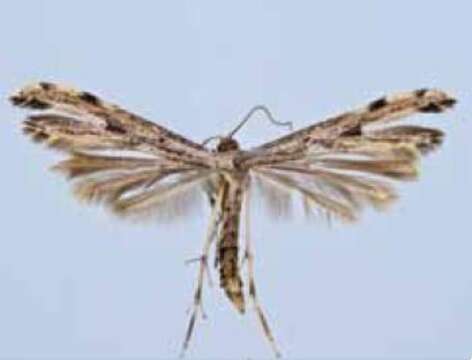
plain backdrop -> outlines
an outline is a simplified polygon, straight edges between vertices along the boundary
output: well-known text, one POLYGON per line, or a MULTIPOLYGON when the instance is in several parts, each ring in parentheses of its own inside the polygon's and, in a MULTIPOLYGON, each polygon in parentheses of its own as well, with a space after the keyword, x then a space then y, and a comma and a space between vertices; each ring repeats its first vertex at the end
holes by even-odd
MULTIPOLYGON (((208 217, 206 208, 180 223, 138 225, 120 221, 100 208, 80 206, 69 193, 69 183, 47 169, 62 157, 30 142, 19 131, 24 112, 15 109, 5 100, 13 90, 40 79, 85 88, 197 141, 229 131, 253 104, 267 104, 279 120, 293 121, 297 129, 333 114, 362 105, 386 93, 432 86, 450 91, 460 99, 456 110, 438 115, 415 117, 412 122, 438 126, 448 134, 442 148, 422 161, 420 181, 398 185, 401 198, 387 213, 365 211, 358 225, 327 224, 320 221, 306 221, 297 216, 286 221, 273 221, 256 205, 252 220, 259 294, 283 353, 289 358, 356 357, 468 358, 472 356, 471 181, 472 97, 470 34, 472 9, 468 1, 167 1, 3 1, 0 6, 0 152, 1 156, 0 317, 0 358, 170 358, 178 356, 187 321, 197 267, 183 262, 199 254, 208 217)), ((267 358, 272 355, 251 310, 244 318, 235 312, 217 285, 205 292, 204 304, 209 319, 199 322, 187 356, 202 358, 267 358)), ((272 126, 258 115, 238 136, 246 148, 286 133, 286 129, 272 126)))

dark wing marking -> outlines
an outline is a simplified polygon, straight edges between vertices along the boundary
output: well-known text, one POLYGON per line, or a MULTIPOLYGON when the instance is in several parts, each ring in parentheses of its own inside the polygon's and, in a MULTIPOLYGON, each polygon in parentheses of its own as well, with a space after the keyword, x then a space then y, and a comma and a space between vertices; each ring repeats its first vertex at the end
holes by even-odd
MULTIPOLYGON (((298 131, 249 151, 241 153, 237 160, 241 167, 249 170, 265 180, 267 187, 272 187, 271 199, 275 197, 281 186, 302 194, 303 202, 345 220, 354 220, 359 209, 366 203, 378 208, 383 208, 397 197, 388 180, 409 180, 416 179, 418 175, 417 165, 420 155, 428 153, 440 145, 444 136, 442 131, 436 129, 410 125, 383 127, 378 126, 414 113, 441 112, 453 106, 456 100, 442 91, 421 89, 416 91, 381 98, 372 102, 362 109, 341 115, 298 131)), ((286 209, 288 204, 282 204, 286 209)))
POLYGON ((10 97, 11 102, 17 106, 38 111, 42 114, 31 116, 25 123, 25 131, 37 140, 46 142, 52 146, 71 151, 81 151, 93 149, 110 149, 133 150, 161 157, 165 159, 207 168, 211 161, 211 154, 204 147, 185 138, 161 126, 146 120, 115 105, 109 103, 90 93, 67 88, 57 85, 43 82, 22 89, 10 97))
POLYGON ((32 137, 35 141, 47 143, 51 147, 64 150, 70 154, 70 158, 56 165, 55 169, 64 172, 70 178, 74 178, 74 194, 82 200, 102 202, 118 214, 142 217, 145 213, 161 215, 161 219, 169 220, 186 213, 198 201, 200 186, 204 180, 211 177, 212 154, 203 147, 167 129, 128 112, 115 105, 108 103, 91 93, 42 82, 22 89, 9 98, 14 105, 40 112, 30 116, 24 123, 24 132, 32 137), (112 157, 98 152, 111 152, 112 157))
POLYGON ((417 113, 437 113, 442 112, 452 107, 457 102, 454 98, 442 91, 434 89, 421 89, 415 91, 397 94, 390 96, 377 99, 361 109, 336 116, 287 135, 275 140, 262 145, 254 149, 256 151, 263 151, 261 150, 276 152, 281 151, 296 150, 308 147, 315 144, 320 140, 324 140, 335 139, 341 136, 363 135, 367 126, 374 124, 382 124, 408 116, 417 113))
POLYGON ((432 128, 416 126, 410 126, 406 125, 404 126, 400 126, 388 127, 383 129, 371 131, 368 132, 368 136, 373 139, 388 140, 406 144, 411 144, 419 151, 423 154, 426 154, 438 148, 443 143, 444 134, 441 130, 432 128))

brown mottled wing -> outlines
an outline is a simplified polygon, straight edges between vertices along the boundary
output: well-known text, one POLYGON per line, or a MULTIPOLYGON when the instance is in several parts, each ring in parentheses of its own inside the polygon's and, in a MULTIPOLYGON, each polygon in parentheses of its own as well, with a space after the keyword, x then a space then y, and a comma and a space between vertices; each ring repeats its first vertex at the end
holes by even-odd
POLYGON ((22 89, 10 97, 13 104, 17 106, 37 111, 39 114, 30 116, 24 125, 25 132, 31 135, 35 140, 44 141, 51 146, 61 148, 70 151, 99 150, 104 149, 133 150, 186 164, 206 167, 211 161, 209 153, 204 147, 185 138, 163 127, 122 109, 116 105, 111 104, 90 93, 67 88, 54 84, 42 82, 22 89))
POLYGON ((397 197, 388 179, 411 180, 417 177, 417 161, 420 155, 427 153, 440 145, 443 137, 442 131, 425 127, 405 125, 385 127, 387 123, 415 113, 439 113, 453 106, 456 100, 442 91, 423 89, 381 98, 372 102, 362 109, 337 116, 262 145, 241 155, 239 161, 241 166, 251 170, 264 184, 261 188, 269 199, 274 198, 273 192, 281 187, 287 190, 293 190, 302 195, 303 203, 307 211, 313 208, 329 216, 334 215, 339 218, 350 221, 355 220, 359 209, 366 204, 379 208, 383 208, 397 197))
POLYGON ((348 136, 363 135, 366 128, 371 125, 383 124, 406 117, 415 113, 440 113, 453 106, 457 102, 454 98, 442 91, 434 89, 421 89, 411 92, 400 93, 380 98, 372 102, 367 106, 358 110, 345 113, 328 119, 272 141, 264 144, 254 149, 260 151, 264 150, 269 151, 277 151, 295 149, 299 149, 302 144, 304 148, 308 148, 313 145, 317 145, 320 140, 331 140, 339 138, 341 136, 348 136))
POLYGON ((166 220, 173 219, 187 212, 199 199, 200 186, 211 177, 211 154, 201 146, 173 132, 106 102, 87 92, 79 91, 48 83, 40 83, 22 89, 10 98, 14 105, 37 111, 35 115, 30 115, 24 123, 24 131, 37 141, 46 143, 52 147, 68 151, 70 158, 56 165, 55 169, 64 173, 75 181, 74 192, 81 200, 106 203, 115 212, 125 215, 159 214, 166 220))

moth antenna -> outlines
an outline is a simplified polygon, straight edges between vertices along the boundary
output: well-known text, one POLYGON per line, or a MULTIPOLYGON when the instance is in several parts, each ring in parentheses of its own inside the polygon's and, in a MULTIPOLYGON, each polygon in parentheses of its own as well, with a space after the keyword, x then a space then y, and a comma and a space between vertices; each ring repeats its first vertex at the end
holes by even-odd
POLYGON ((291 122, 282 122, 275 120, 270 110, 264 105, 256 105, 251 109, 237 126, 229 133, 227 137, 231 138, 245 125, 255 112, 260 111, 264 113, 270 121, 272 123, 279 126, 288 126, 292 131, 293 127, 293 123, 291 122))

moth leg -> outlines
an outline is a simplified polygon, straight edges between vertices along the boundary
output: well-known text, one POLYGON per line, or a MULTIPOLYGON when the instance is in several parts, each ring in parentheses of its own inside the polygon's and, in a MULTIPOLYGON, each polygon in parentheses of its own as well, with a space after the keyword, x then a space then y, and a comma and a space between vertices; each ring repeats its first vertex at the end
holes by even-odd
POLYGON ((199 269, 197 279, 197 283, 193 299, 193 303, 191 307, 191 315, 187 327, 187 329, 180 356, 183 357, 189 345, 199 310, 201 311, 203 318, 205 315, 202 305, 202 298, 204 278, 206 272, 208 275, 208 262, 209 252, 217 231, 221 215, 218 206, 213 206, 211 210, 211 216, 206 235, 205 242, 201 256, 195 259, 189 261, 199 261, 199 269))
POLYGON ((282 356, 278 348, 264 312, 259 302, 257 295, 254 273, 254 257, 250 235, 250 224, 249 220, 250 216, 249 211, 250 204, 249 199, 249 190, 246 188, 245 215, 245 251, 243 259, 247 264, 247 278, 249 289, 249 294, 253 304, 256 313, 263 330, 264 334, 270 345, 274 354, 278 359, 282 356))

